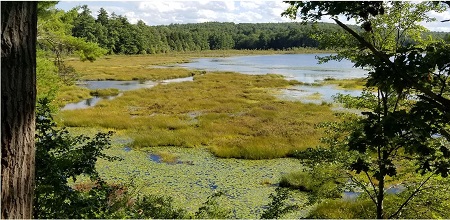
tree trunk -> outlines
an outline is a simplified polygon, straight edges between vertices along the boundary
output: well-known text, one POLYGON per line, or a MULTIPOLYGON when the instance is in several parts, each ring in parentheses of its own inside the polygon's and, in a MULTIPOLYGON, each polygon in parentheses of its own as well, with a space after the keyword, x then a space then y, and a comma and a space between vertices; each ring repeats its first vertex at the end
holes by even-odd
POLYGON ((384 189, 385 181, 384 174, 379 181, 378 191, 377 200, 377 219, 383 219, 384 217, 384 212, 383 208, 384 204, 384 189))
POLYGON ((35 149, 34 145, 35 123, 36 79, 36 51, 37 17, 37 2, 9 2, 1 1, 1 28, 2 32, 1 39, 1 112, 1 186, 2 190, 1 205, 1 219, 15 218, 26 219, 32 218, 32 205, 34 186, 35 160, 35 149))

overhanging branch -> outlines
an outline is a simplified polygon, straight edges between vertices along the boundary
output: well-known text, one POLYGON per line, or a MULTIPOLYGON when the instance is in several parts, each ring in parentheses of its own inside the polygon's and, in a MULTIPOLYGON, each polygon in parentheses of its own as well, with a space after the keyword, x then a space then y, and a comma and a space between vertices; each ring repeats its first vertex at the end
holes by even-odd
POLYGON ((338 19, 332 18, 338 25, 350 34, 357 39, 362 46, 366 47, 377 57, 381 59, 388 64, 395 73, 399 74, 400 77, 411 85, 415 88, 431 98, 433 102, 437 104, 442 111, 446 114, 450 114, 450 100, 446 98, 434 93, 432 90, 428 89, 421 85, 415 80, 411 77, 402 71, 398 71, 396 67, 386 54, 382 52, 377 50, 376 48, 357 33, 346 25, 339 21, 338 19))

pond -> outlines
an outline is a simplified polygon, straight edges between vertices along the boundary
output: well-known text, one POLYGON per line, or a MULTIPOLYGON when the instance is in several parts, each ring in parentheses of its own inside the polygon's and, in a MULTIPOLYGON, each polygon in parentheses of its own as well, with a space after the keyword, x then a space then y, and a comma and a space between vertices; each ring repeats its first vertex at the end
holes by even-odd
MULTIPOLYGON (((115 88, 122 92, 132 90, 144 88, 150 88, 158 84, 164 84, 181 82, 188 81, 192 81, 194 77, 187 77, 183 78, 171 79, 159 81, 140 81, 136 80, 132 81, 115 81, 111 80, 97 81, 85 81, 79 82, 79 86, 87 88, 91 90, 113 88, 115 88)), ((69 110, 82 109, 92 107, 96 105, 99 101, 104 100, 111 100, 117 97, 123 95, 120 93, 116 96, 109 96, 103 97, 95 96, 91 98, 83 100, 79 102, 75 103, 69 103, 60 110, 69 110)))
POLYGON ((343 79, 352 78, 360 78, 366 76, 367 71, 353 67, 353 63, 347 60, 337 61, 332 61, 323 64, 319 64, 315 56, 325 56, 331 54, 278 54, 276 55, 242 56, 218 58, 206 58, 196 59, 192 62, 188 63, 179 64, 179 66, 194 69, 212 71, 230 71, 248 74, 265 74, 269 73, 274 74, 280 74, 290 79, 292 79, 306 83, 310 83, 327 78, 343 79))
MULTIPOLYGON (((148 151, 134 150, 118 145, 105 151, 108 155, 120 157, 124 160, 111 162, 101 159, 98 163, 98 169, 101 176, 107 181, 117 183, 126 183, 132 181, 141 193, 164 195, 173 197, 176 206, 185 208, 190 211, 195 212, 214 192, 223 192, 224 196, 220 201, 220 207, 230 211, 232 218, 258 218, 270 200, 269 195, 275 191, 276 185, 283 174, 303 169, 298 160, 290 158, 285 158, 266 160, 221 159, 215 157, 205 148, 152 147, 148 151), (164 162, 158 154, 162 152, 173 154, 177 159, 174 163, 164 162)), ((302 205, 306 203, 306 193, 293 190, 290 202, 302 205)), ((304 217, 310 207, 309 206, 290 214, 286 218, 295 218, 304 217)))
MULTIPOLYGON (((307 83, 313 83, 327 78, 344 79, 366 77, 367 71, 353 67, 353 63, 347 60, 337 61, 332 61, 322 64, 318 64, 316 57, 329 55, 331 54, 277 54, 275 55, 243 56, 216 58, 207 58, 195 59, 193 62, 180 64, 178 66, 194 69, 212 71, 228 71, 237 72, 245 74, 265 74, 269 73, 282 75, 289 79, 307 83)), ((360 95, 361 91, 339 89, 335 86, 296 86, 282 91, 279 98, 291 100, 298 100, 304 102, 310 102, 319 104, 323 101, 328 102, 332 102, 332 96, 338 93, 355 95, 360 95), (311 98, 314 93, 321 95, 319 97, 311 98)), ((188 81, 192 81, 193 77, 182 78, 159 81, 114 81, 110 80, 102 81, 84 81, 79 85, 92 90, 99 89, 116 88, 123 92, 143 88, 150 88, 158 84, 164 84, 188 81)), ((94 106, 101 100, 109 100, 113 99, 117 96, 110 96, 108 97, 95 97, 81 101, 77 103, 70 103, 63 107, 62 110, 70 110, 88 108, 94 106)))
POLYGON ((307 103, 312 103, 319 104, 323 101, 329 103, 333 103, 333 96, 339 93, 344 94, 348 94, 353 96, 357 96, 361 94, 361 90, 348 90, 338 89, 336 85, 314 86, 309 86, 302 85, 298 86, 293 86, 287 89, 282 89, 280 94, 276 96, 280 98, 286 100, 301 101, 307 103))
MULTIPOLYGON (((248 74, 280 74, 291 80, 295 80, 306 83, 312 83, 323 80, 327 78, 343 79, 360 78, 367 76, 367 71, 365 70, 353 67, 353 63, 347 60, 337 61, 332 61, 322 64, 318 64, 317 56, 323 57, 331 54, 278 54, 276 55, 242 56, 235 57, 215 58, 206 58, 196 59, 192 62, 188 63, 179 64, 179 66, 198 70, 217 71, 230 71, 248 74)), ((319 104, 323 102, 333 103, 333 96, 339 93, 357 96, 361 94, 361 90, 342 90, 333 85, 321 86, 309 86, 303 85, 301 86, 294 86, 288 89, 283 89, 278 96, 280 99, 299 101, 319 104), (314 94, 320 94, 313 98, 314 94)))

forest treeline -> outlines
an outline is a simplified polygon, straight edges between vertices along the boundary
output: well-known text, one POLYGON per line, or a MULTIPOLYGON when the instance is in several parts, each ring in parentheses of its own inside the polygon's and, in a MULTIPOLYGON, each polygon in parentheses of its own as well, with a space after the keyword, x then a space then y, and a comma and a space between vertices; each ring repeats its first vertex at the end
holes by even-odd
MULTIPOLYGON (((69 13, 73 13, 72 26, 72 36, 85 39, 86 41, 96 43, 101 47, 107 50, 109 54, 146 54, 165 53, 173 51, 190 51, 234 49, 264 50, 268 49, 277 50, 283 50, 301 47, 317 48, 320 46, 316 40, 312 38, 312 34, 331 34, 344 31, 336 25, 329 23, 319 23, 315 25, 305 25, 296 22, 282 23, 243 23, 237 24, 229 22, 211 22, 192 24, 177 24, 153 26, 147 25, 141 20, 133 24, 124 16, 113 13, 109 14, 105 9, 101 8, 98 12, 96 17, 92 16, 92 12, 86 5, 72 9, 69 13)), ((429 32, 434 37, 450 39, 450 34, 441 32, 429 32)))

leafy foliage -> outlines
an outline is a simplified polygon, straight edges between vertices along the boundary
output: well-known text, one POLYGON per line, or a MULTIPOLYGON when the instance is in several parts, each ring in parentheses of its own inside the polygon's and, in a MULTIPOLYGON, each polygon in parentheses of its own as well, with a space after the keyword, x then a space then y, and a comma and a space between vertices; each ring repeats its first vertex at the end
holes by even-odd
MULTIPOLYGON (((298 12, 303 20, 318 20, 324 15, 330 15, 333 20, 348 33, 339 37, 328 38, 322 35, 318 40, 325 45, 332 45, 341 42, 342 48, 334 46, 338 51, 338 55, 325 58, 321 61, 346 58, 355 62, 355 66, 368 69, 369 74, 366 86, 376 88, 375 94, 366 93, 361 98, 351 98, 347 96, 337 96, 338 100, 343 102, 349 107, 364 107, 369 109, 350 127, 343 125, 347 130, 348 137, 341 137, 342 144, 337 145, 344 154, 328 156, 343 156, 348 159, 343 166, 353 182, 363 189, 376 206, 376 218, 388 217, 383 205, 388 181, 411 172, 413 164, 421 174, 431 173, 411 191, 402 203, 396 205, 397 210, 391 212, 388 218, 397 217, 401 211, 434 175, 448 176, 450 169, 450 155, 446 156, 449 146, 449 125, 450 101, 448 80, 450 59, 444 55, 450 52, 448 43, 430 38, 422 38, 422 34, 425 30, 418 22, 435 20, 426 13, 430 11, 441 12, 447 8, 439 3, 422 2, 418 3, 402 2, 363 2, 347 5, 341 2, 290 2, 291 6, 284 14, 295 18, 298 12), (355 18, 364 31, 348 27, 337 19, 336 15, 345 15, 348 19, 355 18), (440 59, 436 54, 437 50, 440 55, 440 59)), ((337 146, 332 142, 328 142, 333 147, 337 146)))
POLYGON ((211 196, 208 197, 206 202, 201 206, 195 214, 195 218, 202 219, 227 219, 231 218, 230 211, 224 208, 220 207, 220 205, 218 201, 218 197, 219 198, 225 194, 221 191, 213 193, 211 196))
POLYGON ((103 205, 108 198, 108 192, 110 189, 99 177, 95 168, 95 164, 98 158, 104 158, 110 160, 118 159, 103 154, 102 150, 107 149, 110 145, 109 139, 113 132, 103 133, 98 133, 92 138, 84 136, 71 136, 68 131, 64 129, 60 130, 56 129, 48 106, 49 100, 44 98, 39 101, 37 109, 36 128, 36 185, 34 203, 35 209, 34 214, 36 218, 94 218, 106 211, 103 205), (72 189, 69 185, 69 179, 77 180, 75 179, 82 174, 90 177, 92 181, 97 183, 95 187, 87 193, 83 193, 72 189))
POLYGON ((298 205, 288 205, 286 201, 287 200, 289 199, 289 190, 281 187, 277 187, 275 191, 275 194, 272 194, 268 197, 270 197, 272 201, 264 211, 261 216, 261 219, 277 219, 288 213, 297 209, 298 209, 298 205))
POLYGON ((102 151, 110 147, 110 138, 113 133, 98 133, 91 138, 82 135, 73 137, 66 129, 56 129, 51 113, 48 99, 39 99, 36 123, 36 185, 34 203, 34 218, 159 218, 163 219, 182 218, 187 214, 185 210, 173 208, 171 197, 164 197, 149 195, 134 197, 133 191, 121 185, 114 185, 108 184, 100 178, 95 166, 97 159, 102 158, 112 162, 121 158, 105 155, 102 151), (75 181, 81 175, 89 177, 92 182, 91 184, 78 184, 74 186, 68 182, 71 180, 75 181))

